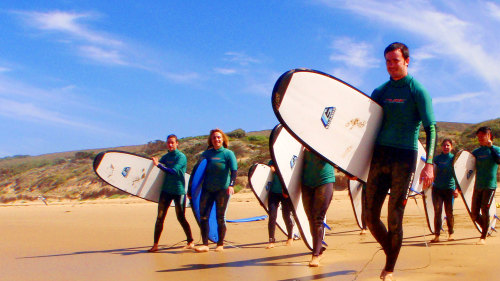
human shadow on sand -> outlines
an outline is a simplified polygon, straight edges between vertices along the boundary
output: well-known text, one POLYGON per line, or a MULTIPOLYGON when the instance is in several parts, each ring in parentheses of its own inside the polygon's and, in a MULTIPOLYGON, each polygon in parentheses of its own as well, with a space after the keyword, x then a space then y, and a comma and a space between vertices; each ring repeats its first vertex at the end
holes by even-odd
MULTIPOLYGON (((103 250, 87 251, 80 251, 68 253, 64 253, 47 255, 31 256, 23 257, 19 257, 16 259, 25 259, 46 258, 67 256, 81 255, 96 254, 104 254, 106 253, 123 255, 124 256, 140 254, 145 254, 143 253, 152 254, 147 251, 152 246, 142 246, 140 247, 136 247, 116 249, 103 250)), ((160 247, 159 252, 166 252, 176 254, 180 253, 184 253, 189 250, 184 251, 180 251, 183 247, 183 245, 175 246, 176 245, 169 247, 160 247), (178 251, 165 251, 168 250, 174 250, 174 249, 178 251)))
MULTIPOLYGON (((266 266, 299 266, 303 267, 307 264, 307 260, 300 262, 279 262, 279 260, 287 259, 304 256, 309 256, 311 252, 303 252, 305 253, 300 253, 268 257, 236 261, 224 263, 210 264, 191 264, 185 265, 181 267, 170 269, 160 270, 156 272, 160 273, 179 272, 186 271, 206 269, 227 268, 237 268, 253 266, 259 267, 266 266)), ((336 276, 343 275, 352 274, 356 272, 355 270, 343 270, 339 271, 321 274, 305 277, 308 280, 315 279, 319 279, 336 276)), ((282 280, 302 280, 294 277, 293 279, 288 279, 282 280)))
MULTIPOLYGON (((135 247, 116 249, 102 250, 86 251, 80 251, 68 253, 63 253, 46 255, 19 257, 16 259, 23 259, 46 258, 68 256, 80 255, 97 254, 103 254, 108 253, 113 254, 117 254, 125 256, 140 254, 178 254, 194 252, 193 250, 183 249, 185 240, 183 240, 174 244, 170 246, 165 245, 159 246, 159 250, 153 253, 147 252, 152 246, 145 246, 135 247)), ((262 248, 262 244, 263 245, 268 243, 265 242, 242 244, 238 244, 234 242, 224 240, 227 242, 226 248, 262 248)))

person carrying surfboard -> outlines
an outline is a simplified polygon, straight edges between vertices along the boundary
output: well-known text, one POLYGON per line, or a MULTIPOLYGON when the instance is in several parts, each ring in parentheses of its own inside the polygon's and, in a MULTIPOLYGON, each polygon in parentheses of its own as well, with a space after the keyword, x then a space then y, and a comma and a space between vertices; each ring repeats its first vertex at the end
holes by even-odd
POLYGON ((292 244, 293 238, 293 230, 294 224, 291 216, 293 207, 291 202, 288 197, 284 192, 281 184, 277 174, 276 173, 276 169, 272 160, 267 163, 270 167, 273 174, 273 178, 269 192, 268 203, 269 214, 268 227, 269 239, 269 243, 266 247, 266 249, 270 249, 275 247, 275 234, 276 222, 279 204, 281 203, 282 209, 282 213, 283 219, 285 223, 287 231, 287 240, 286 245, 289 246, 292 244))
POLYGON ((309 221, 310 230, 313 241, 313 248, 311 261, 309 263, 309 267, 318 267, 323 253, 326 248, 322 246, 324 234, 324 220, 333 196, 333 185, 335 181, 335 175, 333 166, 306 148, 304 154, 304 160, 301 181, 301 189, 303 206, 309 221))
POLYGON ((454 226, 453 201, 458 195, 458 191, 456 188, 456 184, 453 172, 453 164, 454 154, 451 152, 453 148, 452 139, 444 139, 441 145, 442 153, 434 157, 435 177, 434 183, 432 189, 432 197, 434 208, 434 221, 435 237, 431 241, 432 244, 440 241, 440 233, 442 222, 442 214, 443 204, 445 210, 447 226, 448 226, 448 241, 453 241, 454 226))
POLYGON ((474 150, 472 153, 476 159, 476 175, 472 200, 471 215, 472 219, 478 223, 481 227, 481 236, 477 244, 484 245, 488 233, 490 220, 489 211, 491 203, 494 197, 497 186, 497 174, 498 166, 500 163, 500 147, 493 145, 493 138, 491 128, 487 127, 480 127, 476 132, 476 134, 480 147, 474 150))
MULTIPOLYGON (((215 201, 216 216, 218 228, 218 239, 217 246, 215 250, 219 252, 223 251, 224 239, 226 231, 225 214, 228 204, 230 196, 234 193, 234 186, 237 174, 237 161, 234 152, 228 149, 229 140, 226 134, 220 129, 212 129, 208 138, 208 149, 203 152, 201 156, 202 159, 207 159, 207 164, 203 182, 200 200, 200 227, 203 245, 194 249, 198 252, 209 252, 208 241, 209 224, 208 220, 213 205, 215 201)), ((187 193, 190 198, 190 192, 187 193)))
POLYGON ((185 214, 185 175, 187 163, 187 159, 185 155, 178 150, 179 143, 176 135, 172 134, 167 137, 167 145, 168 153, 162 156, 160 160, 156 157, 152 157, 153 164, 165 172, 165 178, 162 187, 158 204, 158 208, 157 219, 155 224, 154 239, 154 243, 151 249, 147 250, 150 252, 154 252, 158 251, 158 244, 163 228, 164 221, 169 207, 172 201, 174 201, 177 218, 183 229, 187 238, 187 245, 183 248, 190 249, 194 248, 194 242, 189 224, 186 219, 185 214))
POLYGON ((431 97, 421 84, 408 73, 408 65, 410 61, 409 48, 404 44, 396 42, 389 45, 384 51, 387 71, 391 79, 374 90, 370 98, 383 107, 383 118, 380 131, 377 136, 368 176, 366 194, 367 225, 371 233, 382 247, 386 256, 386 264, 379 277, 384 280, 393 280, 393 272, 402 244, 403 232, 402 221, 409 190, 415 176, 418 176, 426 189, 432 182, 434 177, 433 168, 433 160, 436 138, 436 129, 431 97), (414 174, 417 159, 419 128, 422 122, 425 130, 427 143, 426 147, 427 153, 426 163, 420 175, 414 174), (381 209, 390 188, 390 194, 388 208, 388 223, 387 228, 380 219, 381 209))

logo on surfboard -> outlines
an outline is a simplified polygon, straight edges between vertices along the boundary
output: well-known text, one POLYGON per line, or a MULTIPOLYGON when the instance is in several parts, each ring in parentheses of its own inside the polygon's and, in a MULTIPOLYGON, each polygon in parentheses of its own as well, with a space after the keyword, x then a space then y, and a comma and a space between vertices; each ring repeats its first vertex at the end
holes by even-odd
POLYGON ((298 158, 298 156, 294 155, 293 155, 292 159, 290 161, 290 166, 292 169, 295 165, 298 158))
POLYGON ((328 129, 331 123, 331 121, 333 117, 336 110, 336 108, 334 107, 326 107, 323 112, 321 119, 322 122, 325 128, 328 129))
POLYGON ((473 173, 473 170, 469 170, 466 175, 466 178, 469 180, 473 173))
POLYGON ((127 177, 129 172, 131 168, 129 167, 125 167, 124 169, 123 167, 122 173, 121 171, 122 176, 126 178, 127 177))

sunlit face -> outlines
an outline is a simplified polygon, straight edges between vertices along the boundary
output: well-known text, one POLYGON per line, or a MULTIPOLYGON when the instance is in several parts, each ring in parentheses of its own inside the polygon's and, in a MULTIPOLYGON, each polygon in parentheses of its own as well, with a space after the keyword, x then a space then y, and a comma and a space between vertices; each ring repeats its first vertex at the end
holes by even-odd
POLYGON ((211 137, 211 141, 213 145, 216 150, 222 147, 223 145, 223 138, 221 133, 219 132, 214 132, 211 137))
POLYGON ((400 49, 396 49, 396 50, 386 53, 385 57, 386 61, 386 67, 388 72, 390 76, 393 80, 398 80, 403 78, 408 74, 408 70, 409 58, 405 59, 404 58, 401 50, 400 49))
POLYGON ((442 144, 442 150, 443 154, 447 154, 450 153, 453 148, 451 143, 447 141, 442 144))
POLYGON ((173 151, 177 149, 178 148, 178 144, 179 144, 177 140, 175 140, 177 139, 172 137, 172 138, 167 139, 167 147, 168 151, 173 151))
POLYGON ((491 134, 488 130, 487 132, 480 132, 477 134, 477 138, 481 146, 487 146, 489 141, 491 140, 491 134))

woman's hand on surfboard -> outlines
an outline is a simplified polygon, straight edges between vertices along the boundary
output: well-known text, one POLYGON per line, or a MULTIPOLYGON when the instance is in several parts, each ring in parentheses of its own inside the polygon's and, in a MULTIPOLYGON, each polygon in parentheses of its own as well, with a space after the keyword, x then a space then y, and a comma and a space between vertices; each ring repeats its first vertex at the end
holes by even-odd
POLYGON ((234 194, 234 190, 233 186, 229 186, 228 189, 228 193, 229 195, 233 195, 234 194))

